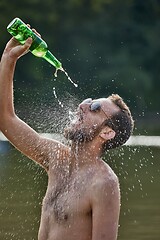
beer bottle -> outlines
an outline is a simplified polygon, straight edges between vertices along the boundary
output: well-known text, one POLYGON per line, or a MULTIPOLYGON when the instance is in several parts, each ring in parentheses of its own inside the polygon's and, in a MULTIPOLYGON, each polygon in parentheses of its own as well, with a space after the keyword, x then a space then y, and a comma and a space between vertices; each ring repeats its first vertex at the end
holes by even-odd
POLYGON ((31 30, 21 19, 17 18, 16 18, 12 20, 7 27, 8 32, 16 39, 22 44, 24 44, 26 40, 30 37, 33 39, 32 45, 31 45, 29 50, 30 50, 32 54, 38 57, 42 57, 43 58, 56 68, 57 70, 59 69, 63 71, 62 64, 56 58, 48 49, 47 43, 31 30))

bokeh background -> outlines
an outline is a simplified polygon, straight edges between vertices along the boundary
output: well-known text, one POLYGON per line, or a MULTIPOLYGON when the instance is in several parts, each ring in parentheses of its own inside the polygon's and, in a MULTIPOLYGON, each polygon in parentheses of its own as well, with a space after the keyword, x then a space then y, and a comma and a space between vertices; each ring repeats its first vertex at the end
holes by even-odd
POLYGON ((62 102, 66 103, 66 99, 75 98, 81 100, 87 97, 99 98, 114 93, 121 95, 131 108, 136 122, 136 126, 135 133, 156 134, 160 133, 159 121, 160 119, 159 113, 160 107, 159 103, 160 75, 159 73, 160 65, 159 57, 160 53, 160 3, 158 0, 147 0, 143 1, 135 0, 70 0, 66 1, 48 0, 44 1, 34 0, 27 0, 22 1, 18 0, 11 1, 7 0, 0 0, 0 7, 1 18, 0 25, 1 32, 0 43, 0 52, 2 52, 10 36, 6 29, 7 26, 13 18, 18 17, 41 33, 42 37, 47 43, 50 50, 62 63, 64 68, 75 82, 80 86, 76 89, 67 79, 63 73, 59 73, 56 81, 54 77, 54 68, 42 59, 39 59, 30 54, 21 59, 18 63, 15 75, 15 101, 17 108, 27 112, 32 106, 35 113, 35 107, 46 104, 49 108, 56 101, 52 90, 54 85, 58 97, 62 102))
MULTIPOLYGON (((160 92, 160 4, 160 0, 55 0, 13 0, 0 0, 0 55, 11 36, 6 29, 9 22, 17 16, 41 33, 42 37, 47 43, 50 51, 61 61, 64 68, 68 73, 72 80, 78 84, 78 89, 73 86, 62 72, 58 72, 58 78, 54 77, 55 68, 42 59, 35 57, 30 53, 18 60, 14 78, 14 97, 16 112, 21 118, 39 132, 56 133, 61 133, 67 122, 69 110, 73 110, 81 100, 90 97, 94 98, 105 97, 113 93, 119 94, 130 107, 135 121, 134 135, 160 135, 160 102, 159 98, 160 92), (56 90, 56 98, 52 88, 56 90)), ((120 180, 122 200, 118 240, 160 240, 160 206, 159 202, 160 196, 159 186, 160 180, 160 148, 156 146, 138 146, 126 146, 107 153, 105 159, 117 174, 120 180)), ((0 240, 36 240, 40 219, 41 203, 47 187, 47 175, 40 167, 25 157, 5 141, 0 141, 0 240)))

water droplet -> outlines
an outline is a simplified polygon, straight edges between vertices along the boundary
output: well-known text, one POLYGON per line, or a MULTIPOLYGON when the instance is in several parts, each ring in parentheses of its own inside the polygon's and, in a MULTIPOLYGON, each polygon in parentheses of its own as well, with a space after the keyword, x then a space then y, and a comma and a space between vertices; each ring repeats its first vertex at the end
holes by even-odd
POLYGON ((55 87, 53 87, 53 91, 54 95, 58 102, 61 107, 63 108, 63 104, 62 103, 58 98, 56 92, 55 87))
POLYGON ((57 77, 57 73, 59 69, 57 67, 54 74, 55 77, 57 77))

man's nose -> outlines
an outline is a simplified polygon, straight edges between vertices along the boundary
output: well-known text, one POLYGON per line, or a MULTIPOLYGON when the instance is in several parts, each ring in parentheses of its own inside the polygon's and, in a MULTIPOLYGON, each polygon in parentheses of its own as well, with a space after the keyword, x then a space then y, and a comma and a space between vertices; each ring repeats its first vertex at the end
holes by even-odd
POLYGON ((85 103, 83 102, 79 104, 79 109, 84 112, 86 112, 89 108, 90 104, 89 103, 85 103))

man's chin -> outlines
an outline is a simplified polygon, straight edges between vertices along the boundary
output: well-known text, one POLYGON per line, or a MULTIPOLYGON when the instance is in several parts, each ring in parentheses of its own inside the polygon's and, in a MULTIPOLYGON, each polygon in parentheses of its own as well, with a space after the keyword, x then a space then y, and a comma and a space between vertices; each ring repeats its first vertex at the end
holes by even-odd
POLYGON ((66 128, 68 129, 65 129, 64 133, 64 137, 68 140, 70 140, 76 142, 83 142, 84 140, 83 134, 82 130, 73 130, 70 128, 66 128))
POLYGON ((79 142, 83 143, 82 142, 90 141, 92 140, 94 136, 93 136, 94 134, 89 133, 91 134, 86 133, 85 129, 82 129, 74 130, 70 128, 66 128, 64 131, 64 137, 68 140, 70 140, 74 142, 81 143, 79 142))

